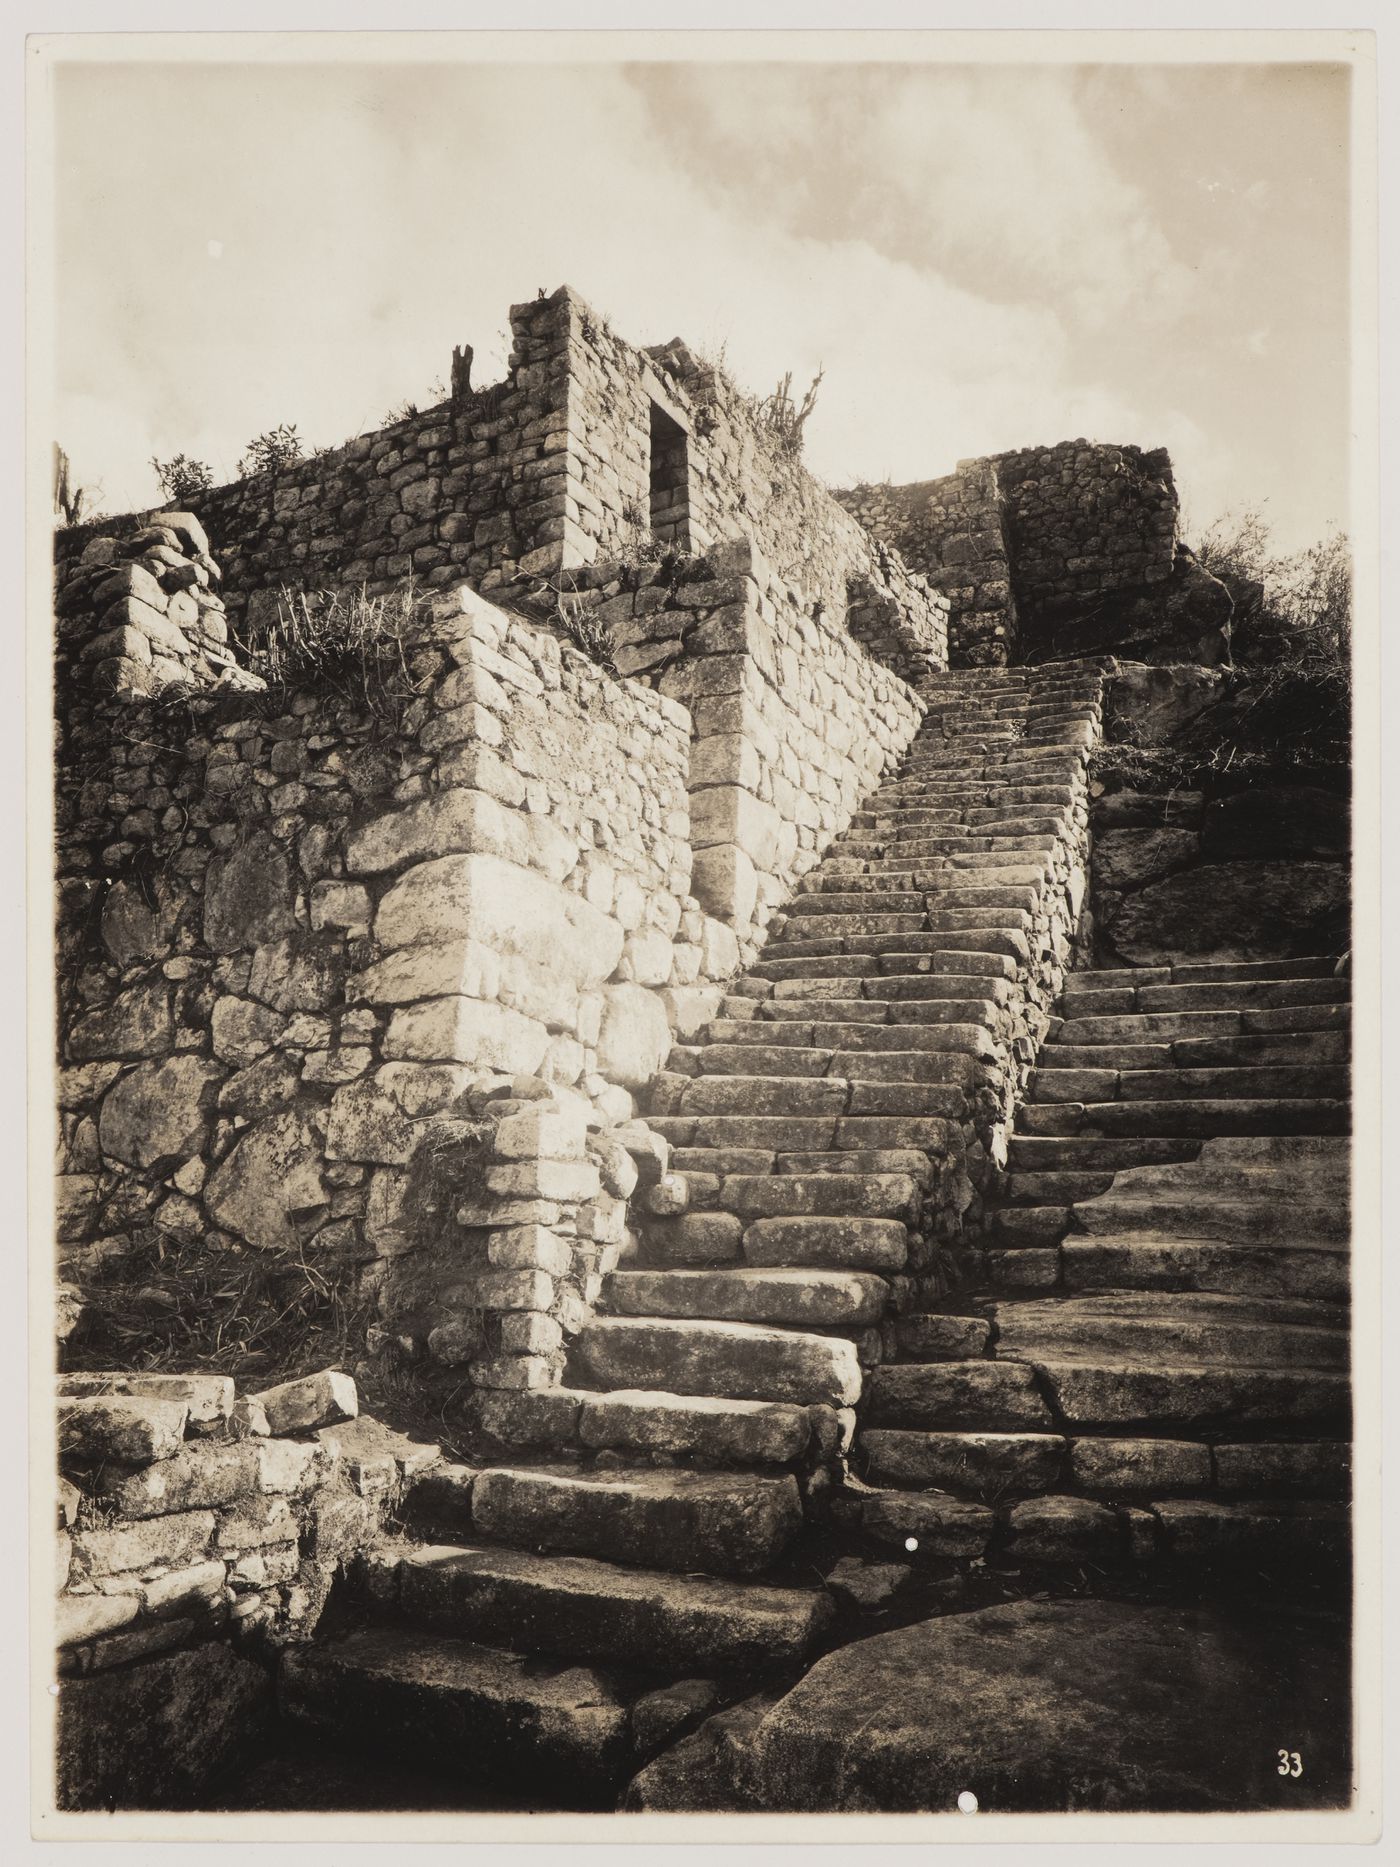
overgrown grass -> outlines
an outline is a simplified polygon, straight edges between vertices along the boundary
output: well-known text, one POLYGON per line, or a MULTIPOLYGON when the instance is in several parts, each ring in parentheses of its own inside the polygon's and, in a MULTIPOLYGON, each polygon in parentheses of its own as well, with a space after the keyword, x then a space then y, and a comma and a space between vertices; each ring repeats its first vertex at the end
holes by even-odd
POLYGON ((301 1247, 263 1249, 174 1237, 150 1225, 135 1233, 131 1250, 82 1279, 85 1314, 80 1334, 69 1341, 64 1362, 73 1368, 187 1371, 199 1369, 271 1379, 292 1377, 359 1357, 371 1307, 349 1295, 345 1264, 328 1253, 321 1261, 301 1247))
POLYGON ((410 578, 389 594, 371 597, 363 584, 358 590, 279 590, 276 611, 268 621, 248 631, 243 646, 251 668, 264 678, 272 695, 280 697, 296 687, 330 691, 351 704, 397 725, 420 689, 410 664, 416 628, 425 614, 425 598, 410 578))

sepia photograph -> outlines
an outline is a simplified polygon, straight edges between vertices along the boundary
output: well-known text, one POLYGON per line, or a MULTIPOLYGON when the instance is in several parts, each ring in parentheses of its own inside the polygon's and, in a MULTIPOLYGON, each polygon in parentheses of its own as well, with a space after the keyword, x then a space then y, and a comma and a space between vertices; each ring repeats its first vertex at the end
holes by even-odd
POLYGON ((1368 32, 52 32, 28 40, 31 1560, 33 1832, 58 1839, 307 1837, 813 1839, 956 1837, 1165 1836, 1374 1840, 1380 1796, 1362 1761, 1378 1715, 1379 1213, 1374 41, 1368 32))

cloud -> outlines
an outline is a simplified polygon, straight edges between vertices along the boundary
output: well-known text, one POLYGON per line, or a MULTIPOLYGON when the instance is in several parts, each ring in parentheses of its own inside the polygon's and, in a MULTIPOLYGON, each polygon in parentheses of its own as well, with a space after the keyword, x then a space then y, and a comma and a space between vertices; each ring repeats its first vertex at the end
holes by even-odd
POLYGON ((1103 130, 1115 93, 1058 71, 795 67, 482 67, 444 63, 427 67, 97 66, 60 72, 60 435, 81 477, 104 479, 111 510, 154 498, 147 456, 189 452, 229 475, 251 434, 288 420, 313 444, 337 444, 445 374, 453 343, 473 343, 480 383, 505 372, 508 304, 568 281, 637 343, 681 337, 726 359, 741 383, 765 392, 790 368, 799 387, 827 367, 807 441, 808 464, 830 483, 933 478, 962 457, 1074 436, 1170 445, 1195 505, 1283 473, 1281 449, 1247 451, 1262 416, 1247 400, 1221 406, 1200 359, 1241 355, 1240 331, 1265 331, 1259 315, 1218 336, 1199 303, 1203 279, 1219 290, 1218 242, 1179 259, 1145 180, 1107 156, 1103 130))

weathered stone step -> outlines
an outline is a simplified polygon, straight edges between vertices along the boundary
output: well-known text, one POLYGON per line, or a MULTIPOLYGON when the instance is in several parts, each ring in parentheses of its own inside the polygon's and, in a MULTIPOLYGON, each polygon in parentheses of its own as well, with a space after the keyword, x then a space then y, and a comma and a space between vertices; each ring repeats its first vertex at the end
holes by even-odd
POLYGON ((879 1150, 890 1147, 908 1147, 934 1153, 947 1145, 950 1130, 946 1120, 936 1117, 756 1117, 726 1115, 690 1117, 652 1117, 649 1124, 676 1146, 728 1147, 750 1145, 775 1151, 879 1150))
POLYGON ((1016 976, 1016 962, 1008 955, 952 947, 920 954, 913 962, 900 953, 825 955, 787 960, 777 956, 759 962, 753 970, 753 977, 779 980, 809 978, 868 979, 883 976, 953 975, 962 979, 987 977, 1008 982, 1016 976))
POLYGON ((476 1535, 524 1549, 581 1554, 682 1572, 700 1571, 721 1575, 758 1573, 776 1561, 801 1526, 802 1512, 796 1481, 791 1475, 614 1468, 586 1472, 577 1467, 493 1468, 478 1474, 473 1487, 472 1516, 476 1535))
POLYGON ((744 1230, 742 1247, 745 1260, 757 1267, 831 1267, 845 1270, 900 1271, 906 1266, 909 1237, 905 1225, 885 1219, 774 1218, 759 1219, 744 1230))
POLYGON ((1106 1192, 1115 1183, 1112 1170, 1065 1169, 1036 1171, 1014 1171, 1008 1176, 1003 1198, 1007 1205, 1044 1205, 1069 1206, 1077 1200, 1089 1199, 1106 1192))
POLYGON ((1281 979, 1330 978, 1335 975, 1336 960, 1330 957, 1311 956, 1307 957, 1244 961, 1208 962, 1180 961, 1164 967, 1078 970, 1066 976, 1065 995, 1069 997, 1083 991, 1137 985, 1157 986, 1173 983, 1245 983, 1281 979))
POLYGON ((1297 979, 1207 983, 1188 983, 1081 992, 1075 999, 1076 1017, 1080 1007, 1087 1013, 1115 1014, 1207 1010, 1274 1009, 1307 1005, 1344 1003, 1349 997, 1349 983, 1346 979, 1305 977, 1297 979))
POLYGON ((986 1350, 990 1341, 991 1325, 984 1316, 937 1312, 912 1312, 896 1318, 895 1333, 900 1357, 908 1361, 959 1360, 975 1359, 986 1350))
POLYGON ((535 1657, 417 1629, 371 1626, 322 1643, 284 1647, 280 1660, 279 1698, 283 1716, 361 1749, 444 1771, 462 1788, 498 1796, 529 1784, 545 1807, 607 1807, 635 1758, 629 1727, 629 1704, 646 1686, 634 1683, 630 1692, 606 1673, 575 1664, 550 1664, 535 1657))
POLYGON ((995 1432, 1018 1431, 1055 1432, 1058 1425, 1043 1395, 1035 1370, 1027 1364, 986 1360, 971 1360, 910 1364, 887 1364, 874 1369, 870 1375, 868 1417, 873 1424, 938 1429, 972 1429, 995 1432))
POLYGON ((1081 1102, 1190 1100, 1248 1098, 1256 1101, 1282 1099, 1340 1099, 1346 1095, 1350 1076, 1345 1065, 1300 1065, 1184 1068, 1136 1071, 1036 1069, 1033 1094, 1038 1103, 1081 1102))
POLYGON ((963 853, 1024 851, 1039 854, 1050 854, 1055 842, 1050 833, 994 833, 929 835, 925 837, 907 836, 898 839, 875 837, 866 832, 848 832, 829 846, 825 863, 832 863, 833 859, 863 861, 888 859, 896 854, 905 855, 916 861, 922 856, 933 857, 963 853))
POLYGON ((503 1547, 410 1545, 395 1565, 393 1580, 400 1611, 419 1625, 489 1643, 543 1653, 681 1672, 685 1670, 756 1672, 801 1661, 831 1614, 830 1599, 822 1590, 773 1587, 697 1575, 681 1576, 572 1556, 547 1557, 503 1547))
POLYGON ((1179 1039, 1158 1044, 1087 1044, 1065 1041, 1063 1031, 1057 1041, 1043 1045, 1037 1057, 1037 1068, 1049 1071, 1095 1069, 1122 1072, 1176 1068, 1346 1064, 1351 1047, 1346 1032, 1320 1032, 1245 1034, 1179 1039))
POLYGON ((1196 1159, 1202 1144, 1188 1139, 1168 1137, 1085 1138, 1032 1136, 1017 1133, 1008 1138, 1008 1161, 1013 1172, 1047 1172, 1089 1170, 1117 1171, 1157 1163, 1177 1163, 1196 1159))
POLYGON ((1210 1192, 1208 1188, 1189 1186, 1176 1195, 1164 1190, 1156 1193, 1120 1194, 1117 1190, 1076 1203, 1073 1214, 1078 1228, 1090 1234, 1113 1234, 1132 1231, 1154 1231, 1186 1237, 1212 1236, 1243 1241, 1284 1242, 1297 1231, 1313 1239, 1344 1243, 1350 1235, 1345 1205, 1294 1193, 1283 1199, 1277 1186, 1262 1190, 1254 1199, 1210 1192))
POLYGON ((1350 1025, 1350 1006, 1340 1004, 1283 1007, 1263 1010, 1219 1011, 1144 1014, 1140 1013, 1085 1016, 1075 1015, 1051 1020, 1051 1041, 1062 1045, 1175 1042, 1182 1039, 1217 1039, 1256 1034, 1296 1034, 1315 1031, 1348 1032, 1350 1025))
MULTIPOLYGON (((717 1077, 793 1081, 838 1078, 844 1081, 938 1083, 974 1087, 985 1079, 985 1064, 965 1051, 933 1045, 861 1046, 857 1051, 751 1043, 678 1047, 672 1054, 671 1067, 693 1074, 697 1083, 717 1077)), ((893 1033, 904 1037, 909 1027, 890 1027, 893 1033)))
MULTIPOLYGON (((761 1000, 726 998, 720 1003, 727 1016, 734 1016, 737 1007, 748 1007, 751 1022, 759 1024, 808 1020, 870 1024, 895 1023, 989 1025, 996 1019, 996 1002, 982 990, 967 996, 957 996, 932 1004, 926 1002, 912 1008, 899 1002, 881 998, 841 997, 838 991, 819 981, 815 990, 809 981, 801 997, 782 996, 761 1000)), ((983 981, 964 981, 964 992, 968 986, 983 988, 983 981)))
POLYGON ((1141 1232, 1064 1240, 1059 1252, 1063 1281, 1069 1290, 1187 1290, 1220 1294, 1289 1297, 1345 1302, 1349 1294, 1349 1256, 1331 1241, 1311 1239, 1297 1233, 1285 1244, 1262 1245, 1141 1232))
POLYGON ((981 1023, 923 1025, 906 1023, 895 1026, 882 1023, 810 1022, 810 1011, 806 1020, 715 1020, 703 1033, 707 1044, 726 1045, 752 1044, 809 1047, 831 1051, 919 1050, 987 1057, 993 1053, 992 1039, 981 1023))
POLYGON ((1273 1157, 1246 1144, 1265 1137, 1222 1137, 1203 1142, 1199 1155, 1191 1162, 1147 1164, 1125 1168, 1116 1178, 1114 1194, 1129 1198, 1197 1190, 1203 1198, 1215 1195, 1257 1197, 1271 1194, 1280 1205, 1290 1205, 1297 1197, 1317 1197, 1324 1192, 1345 1207, 1348 1197, 1350 1174, 1349 1150, 1344 1142, 1328 1151, 1300 1149, 1292 1155, 1281 1152, 1273 1157))
POLYGON ((722 1181, 716 1202, 722 1209, 746 1219, 778 1217, 882 1218, 917 1223, 922 1207, 922 1189, 918 1181, 907 1174, 836 1174, 732 1175, 722 1181))
MULTIPOLYGON (((659 1452, 682 1456, 708 1467, 791 1464, 805 1450, 811 1434, 811 1416, 804 1405, 678 1394, 658 1390, 626 1389, 603 1392, 575 1386, 498 1395, 486 1421, 493 1441, 510 1448, 555 1448, 576 1443, 592 1450, 659 1452)), ((445 1528, 428 1513, 425 1520, 436 1530, 445 1528)))
POLYGON ((1316 1439, 1268 1442, 1255 1440, 1237 1444, 1218 1443, 1211 1448, 1215 1485, 1221 1492, 1245 1491, 1264 1492, 1275 1496, 1300 1495, 1345 1496, 1350 1487, 1351 1449, 1348 1443, 1316 1439))
POLYGON ((773 1174, 783 1175, 850 1174, 864 1176, 906 1173, 925 1189, 936 1179, 938 1167, 923 1150, 903 1146, 892 1148, 864 1148, 788 1151, 771 1151, 745 1147, 673 1149, 671 1170, 687 1177, 703 1174, 719 1176, 773 1174))
POLYGON ((981 1496, 1039 1492, 1057 1487, 1067 1466, 1067 1440, 1058 1434, 1035 1432, 939 1432, 871 1427, 861 1433, 856 1446, 868 1484, 969 1491, 981 1496))
POLYGON ((716 1319, 819 1328, 859 1327, 880 1321, 890 1301, 889 1287, 881 1277, 854 1271, 821 1270, 811 1269, 633 1270, 613 1272, 604 1289, 607 1306, 615 1314, 627 1316, 716 1319))
POLYGON ((1349 1519, 1344 1507, 1294 1499, 1259 1499, 1246 1502, 1225 1502, 1208 1499, 1180 1498, 1153 1503, 1169 1555, 1176 1560, 1244 1563, 1254 1567, 1261 1564, 1273 1569, 1320 1561, 1345 1562, 1349 1551, 1349 1519))
POLYGON ((1214 1432, 1225 1427, 1283 1427, 1293 1430, 1328 1431, 1345 1427, 1351 1401, 1346 1372, 1291 1366, 1132 1365, 1111 1360, 1101 1362, 1058 1360, 1039 1355, 1034 1361, 1020 1364, 1034 1371, 1052 1399, 1056 1416, 1071 1428, 1134 1425, 1159 1433, 1182 1429, 1214 1432))
POLYGON ((839 954, 928 956, 943 952, 977 953, 1007 957, 1023 963, 1030 957, 1026 934, 1018 927, 985 927, 969 929, 928 928, 905 931, 844 934, 833 930, 839 923, 828 924, 824 917, 812 917, 796 924, 802 931, 798 936, 786 933, 774 945, 774 958, 832 957, 839 954), (826 931, 807 938, 807 929, 819 925, 826 931))
POLYGON ((1298 1098, 1174 1099, 1159 1101, 1141 1100, 1101 1103, 1025 1104, 1017 1120, 1022 1133, 1037 1135, 1170 1135, 1339 1134, 1349 1131, 1350 1104, 1342 1100, 1298 1098))
POLYGON ((1349 1352, 1348 1335, 1332 1305, 1232 1297, 1143 1292, 1042 1301, 1026 1300, 997 1304, 991 1313, 998 1329, 996 1353, 1002 1359, 1101 1362, 1150 1367, 1173 1365, 1318 1369, 1345 1367, 1349 1352))
POLYGON ((593 1316, 574 1340, 571 1359, 579 1375, 603 1388, 652 1388, 672 1393, 843 1406, 853 1404, 861 1392, 861 1374, 854 1344, 841 1338, 787 1331, 740 1322, 593 1316))

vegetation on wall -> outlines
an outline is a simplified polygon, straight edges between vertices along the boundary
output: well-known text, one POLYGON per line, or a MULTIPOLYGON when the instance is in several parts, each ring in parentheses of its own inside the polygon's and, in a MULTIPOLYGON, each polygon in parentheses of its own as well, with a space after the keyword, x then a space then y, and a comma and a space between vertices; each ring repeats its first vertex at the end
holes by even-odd
POLYGON ((370 596, 363 583, 358 590, 280 590, 274 612, 249 626, 244 646, 251 668, 264 678, 274 695, 307 685, 332 692, 396 725, 418 693, 418 680, 410 664, 410 640, 426 599, 410 578, 386 595, 370 596))
POLYGON ((295 423, 280 425, 251 438, 238 465, 238 477, 247 478, 266 471, 274 471, 297 463, 304 458, 304 446, 295 423))
POLYGON ((192 501, 213 485, 212 469, 204 462, 180 453, 165 462, 151 456, 150 464, 167 500, 192 501))

